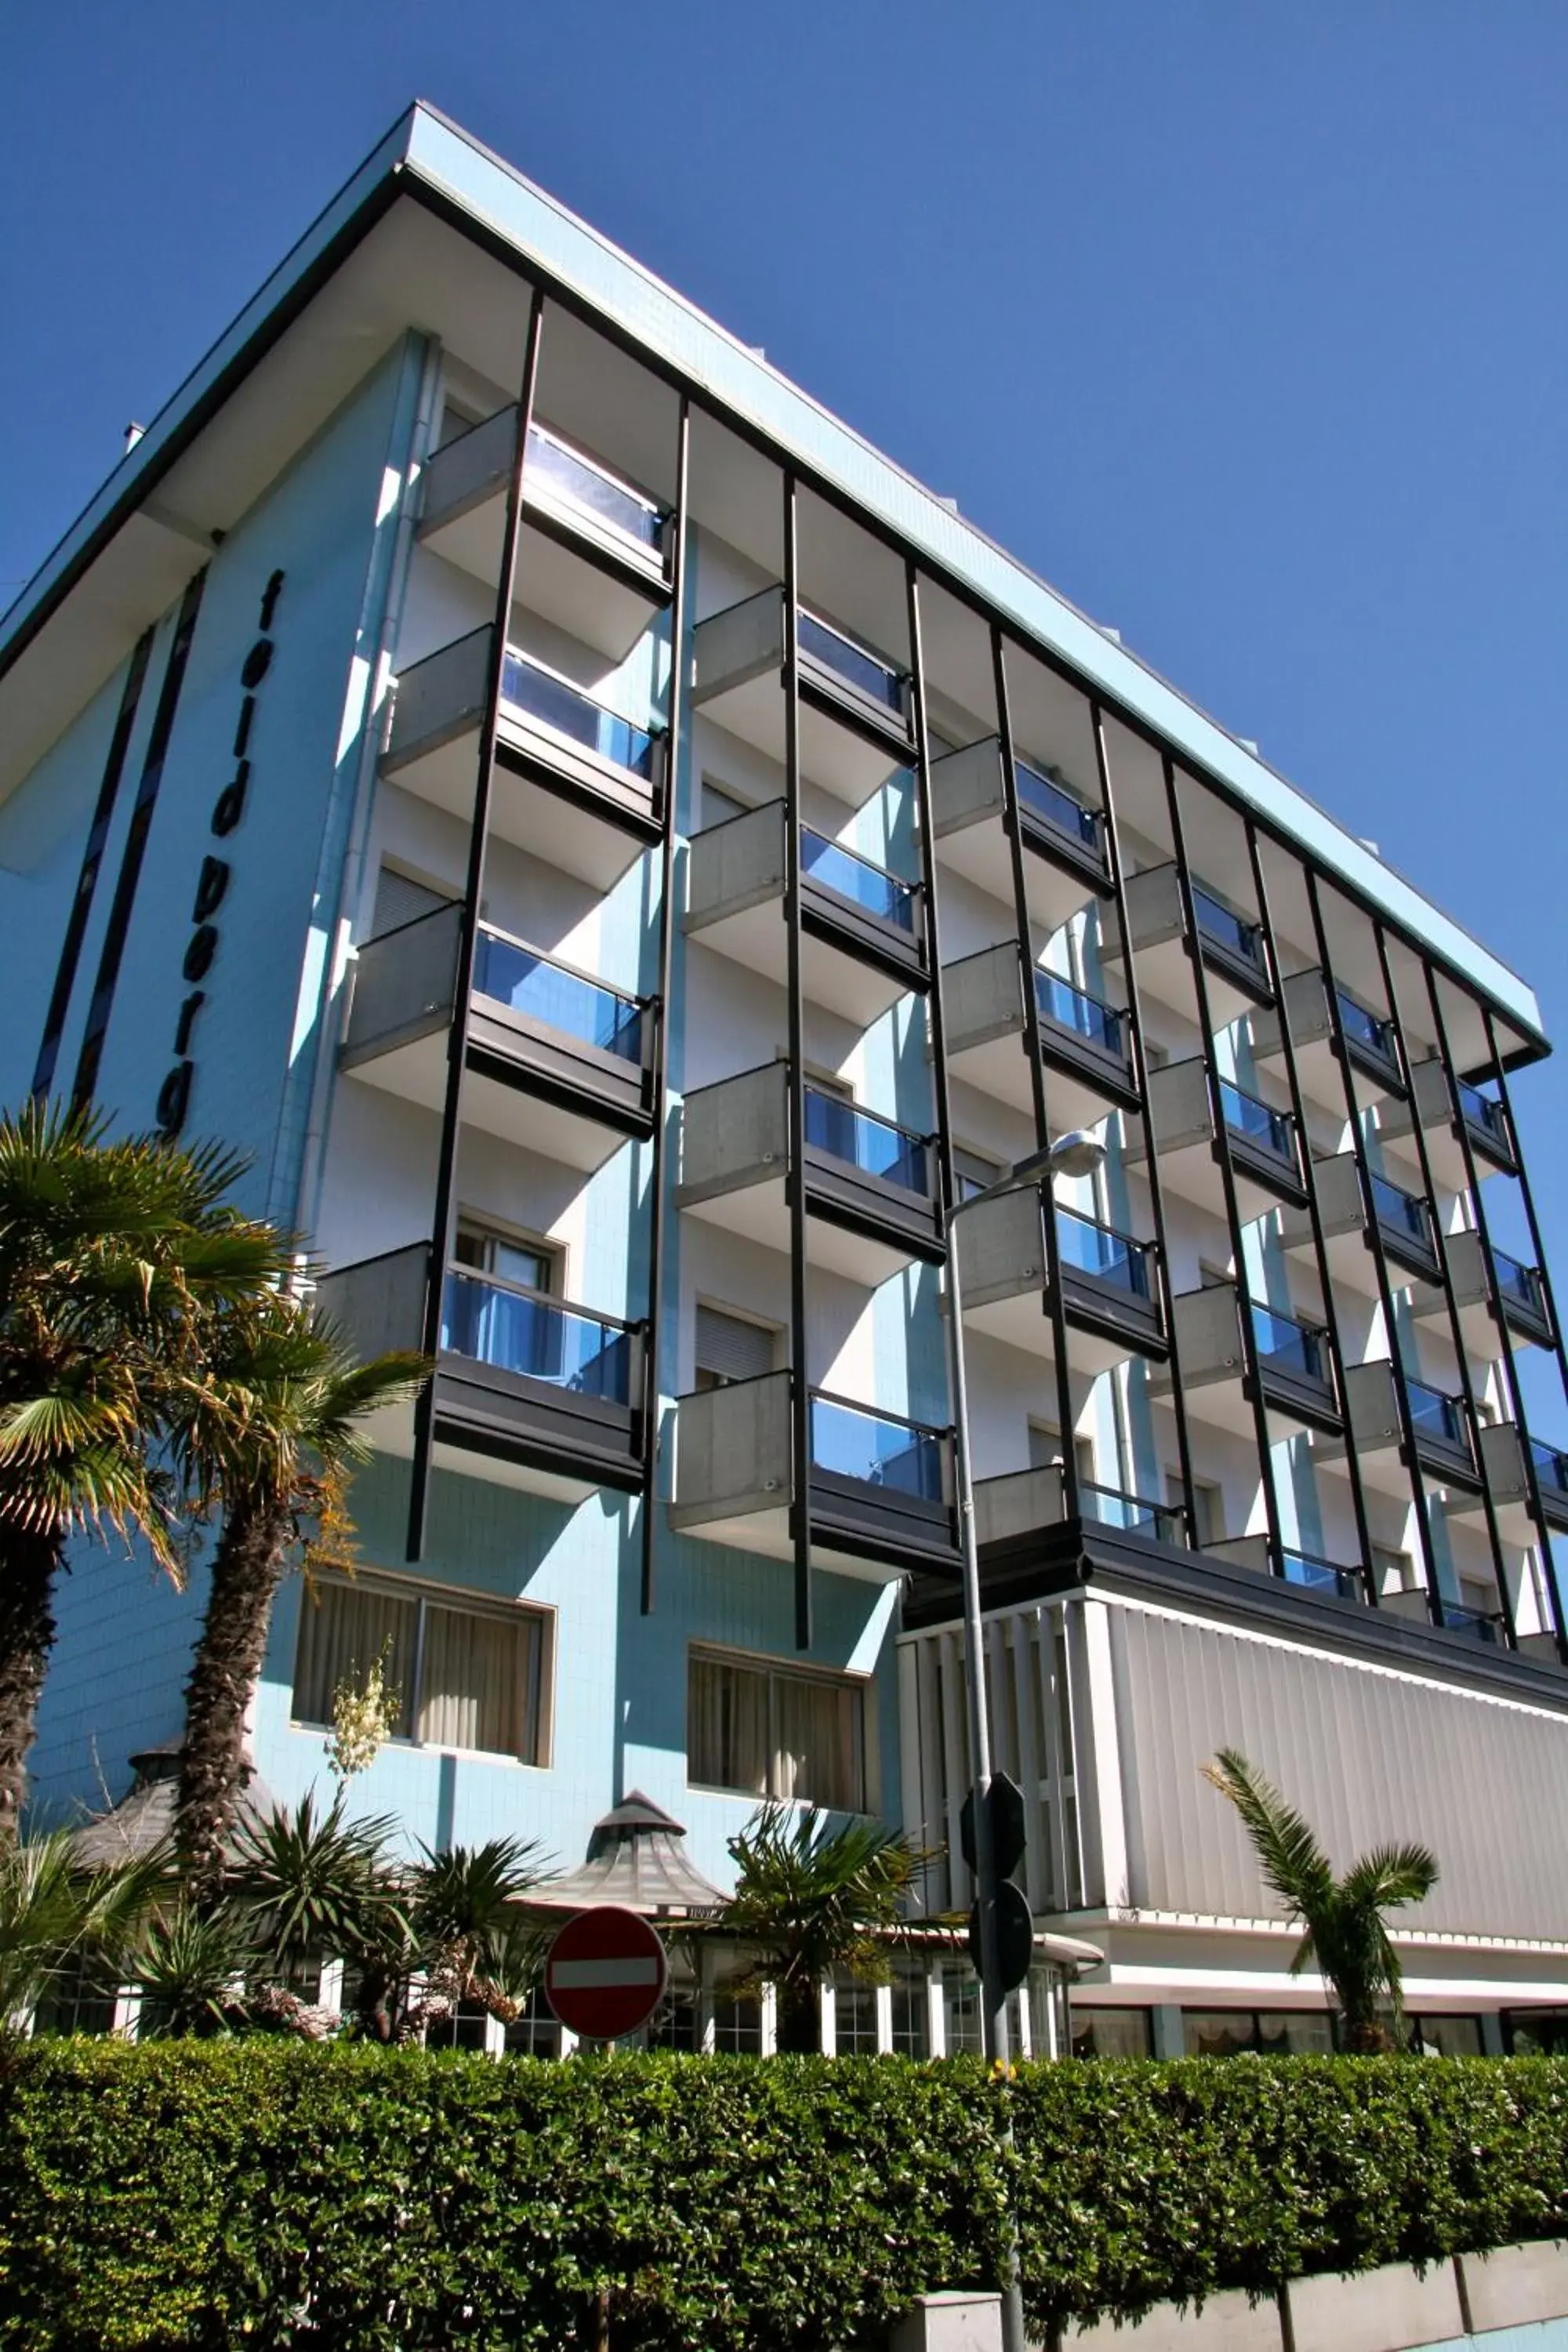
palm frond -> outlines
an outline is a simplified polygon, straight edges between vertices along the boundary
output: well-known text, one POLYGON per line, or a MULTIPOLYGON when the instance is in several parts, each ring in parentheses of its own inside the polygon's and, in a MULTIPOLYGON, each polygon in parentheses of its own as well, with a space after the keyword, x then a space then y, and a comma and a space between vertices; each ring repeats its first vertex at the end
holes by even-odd
POLYGON ((1226 1748, 1203 1770, 1213 1785, 1233 1803, 1248 1831, 1265 1881, 1294 1915, 1307 1919, 1333 1887, 1331 1866, 1306 1820, 1289 1805, 1278 1790, 1237 1749, 1226 1748))

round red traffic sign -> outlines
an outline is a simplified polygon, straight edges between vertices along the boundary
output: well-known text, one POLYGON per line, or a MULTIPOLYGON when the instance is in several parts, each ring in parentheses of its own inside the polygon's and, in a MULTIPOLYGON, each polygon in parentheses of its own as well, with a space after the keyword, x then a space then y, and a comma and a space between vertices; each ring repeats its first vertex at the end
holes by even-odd
POLYGON ((545 1990, 555 2016, 567 2029, 584 2039, 615 2039, 637 2031, 653 2014, 664 1994, 668 1966, 661 1939, 645 1918, 619 1906, 598 1906, 578 1914, 558 1932, 550 1948, 545 1969, 545 1990))

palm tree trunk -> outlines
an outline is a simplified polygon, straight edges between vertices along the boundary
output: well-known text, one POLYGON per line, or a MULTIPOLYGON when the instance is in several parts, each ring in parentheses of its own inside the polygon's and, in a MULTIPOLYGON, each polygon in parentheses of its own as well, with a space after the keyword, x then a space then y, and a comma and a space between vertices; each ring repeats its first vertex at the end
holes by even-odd
POLYGON ((37 1716, 56 1629, 51 1602, 52 1585, 62 1560, 63 1542, 57 1535, 25 1534, 8 1527, 0 1537, 0 1841, 15 1841, 26 1790, 26 1760, 36 1733, 37 1716))
POLYGON ((213 1562, 207 1607, 186 1690, 186 1711, 175 1819, 175 1837, 193 1901, 205 1906, 222 1893, 226 1843, 245 1782, 244 1725, 263 1662, 273 1605, 292 1530, 289 1514, 243 1495, 230 1503, 213 1562))
POLYGON ((810 1981, 801 1985, 787 1981, 779 1984, 776 2016, 776 2049, 784 2054, 820 2054, 822 2046, 822 2008, 819 1986, 810 1981))

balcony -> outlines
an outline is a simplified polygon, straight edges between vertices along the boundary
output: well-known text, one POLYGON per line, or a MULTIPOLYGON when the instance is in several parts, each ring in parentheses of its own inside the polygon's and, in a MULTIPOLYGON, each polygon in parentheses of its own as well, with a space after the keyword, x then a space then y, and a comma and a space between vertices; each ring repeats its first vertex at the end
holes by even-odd
MULTIPOLYGON (((891 769, 910 763, 915 754, 907 673, 846 630, 802 606, 797 640, 802 771, 821 786, 858 807, 885 782, 891 769)), ((720 725, 783 764, 785 760, 784 675, 785 614, 783 587, 771 587, 698 624, 693 634, 693 701, 720 725)))
MULTIPOLYGON (((1487 1487, 1502 1538, 1507 1542, 1527 1549, 1538 1540, 1526 1464, 1519 1429, 1510 1420, 1481 1424, 1480 1454, 1487 1487)), ((1568 1455, 1546 1442, 1531 1438, 1530 1446, 1546 1529, 1568 1533, 1568 1455)), ((1449 1499, 1448 1515, 1484 1528, 1485 1508, 1479 1492, 1449 1499)))
POLYGON ((1468 1082, 1457 1079, 1452 1087, 1440 1060, 1430 1058, 1413 1064, 1408 1097, 1381 1105, 1378 1115, 1379 1139, 1408 1158, 1418 1160, 1414 1134, 1415 1120, 1419 1118, 1436 1180, 1453 1192, 1465 1189, 1468 1180, 1460 1127, 1476 1158, 1478 1178, 1496 1169, 1513 1173, 1517 1164, 1505 1113, 1500 1101, 1468 1082))
MULTIPOLYGON (((1257 1005, 1270 1003, 1271 994, 1260 929, 1255 920, 1230 907, 1213 890, 1194 880, 1192 892, 1200 947, 1205 967, 1211 1025, 1218 1031, 1257 1005)), ((1177 1005, 1187 1003, 1190 986, 1183 901, 1176 866, 1171 863, 1133 874, 1125 882, 1126 917, 1131 949, 1142 956, 1141 981, 1158 996, 1177 1005)), ((1112 933, 1103 948, 1107 958, 1124 958, 1127 946, 1112 933)))
MULTIPOLYGON (((1283 1581, 1301 1591, 1321 1597, 1365 1604, 1365 1587, 1360 1571, 1292 1548, 1282 1551, 1283 1581)), ((1260 1533, 1214 1542, 1205 1547, 1205 1553, 1264 1574, 1271 1573, 1268 1538, 1260 1533)))
MULTIPOLYGON (((1351 1435, 1364 1483, 1397 1496, 1408 1496, 1408 1465, 1403 1450, 1394 1372, 1386 1360, 1346 1366, 1345 1377, 1351 1435)), ((1476 1491, 1479 1486, 1479 1475, 1464 1399, 1406 1378, 1418 1466, 1440 1483, 1476 1491)), ((1344 1458, 1342 1439, 1327 1438, 1315 1442, 1313 1454, 1331 1466, 1344 1458)))
MULTIPOLYGON (((1140 1241, 1070 1210, 1058 1207, 1055 1213, 1065 1313, 1073 1331, 1071 1359, 1075 1370, 1098 1373, 1137 1354, 1159 1358, 1165 1353, 1154 1243, 1140 1241)), ((966 1324, 1037 1355, 1052 1356, 1055 1347, 1044 1224, 1047 1196, 1042 1187, 1000 1193, 963 1211, 953 1221, 953 1245, 957 1253, 966 1324)))
MULTIPOLYGON (((810 1395, 810 1492, 814 1565, 882 1581, 921 1567, 956 1574, 958 1559, 950 1434, 815 1389, 810 1395)), ((784 1559, 791 1555, 794 1491, 791 1437, 792 1373, 784 1370, 678 1400, 675 1490, 669 1508, 670 1526, 688 1535, 784 1559)))
POLYGON ((1568 1531, 1568 1452, 1539 1440, 1531 1439, 1531 1448, 1543 1513, 1550 1526, 1560 1530, 1568 1531))
MULTIPOLYGON (((806 997, 867 1027, 901 996, 926 986, 923 892, 837 843, 805 826, 801 830, 803 987, 806 997)), ((786 804, 777 800, 707 828, 691 841, 689 864, 689 907, 681 923, 689 937, 783 985, 788 979, 788 941, 783 916, 787 863, 786 804)))
MULTIPOLYGON (((1047 933, 1056 931, 1089 901, 1111 896, 1102 815, 1058 777, 1024 760, 1015 761, 1015 774, 1025 866, 1026 898, 1032 921, 1047 933)), ((1005 774, 999 740, 991 737, 935 758, 931 767, 934 823, 941 861, 1004 904, 1014 904, 1016 884, 1005 824, 1005 774)))
MULTIPOLYGON (((490 828, 563 869, 606 888, 658 835, 663 802, 666 743, 658 728, 643 727, 596 699, 588 690, 518 649, 509 647, 504 660, 491 789, 490 828)), ((381 767, 399 786, 468 821, 475 802, 479 731, 484 714, 492 632, 485 626, 441 648, 399 676, 390 740, 381 767)))
MULTIPOLYGON (((471 1471, 475 1454, 495 1465, 502 1481, 576 1502, 605 1485, 633 1490, 642 1482, 644 1463, 644 1329, 455 1264, 447 1270, 436 1378, 437 1449, 454 1449, 471 1471)), ((365 1354, 421 1346, 430 1248, 422 1243, 334 1271, 318 1287, 321 1305, 365 1354)), ((412 1447, 413 1411, 405 1405, 378 1415, 371 1434, 389 1451, 406 1454, 412 1447)))
MULTIPOLYGON (((989 1580, 1011 1560, 1026 1565, 1037 1551, 1041 1532, 1065 1526, 1061 1466, 1050 1465, 976 1481, 974 1488, 975 1528, 984 1578, 989 1580)), ((1079 1481, 1079 1525, 1086 1530, 1093 1528, 1173 1548, 1184 1545, 1184 1514, 1182 1509, 1096 1483, 1079 1481)))
MULTIPOLYGON (((1368 1297, 1378 1296, 1378 1281, 1360 1173, 1353 1153, 1346 1152, 1316 1160, 1313 1172, 1331 1279, 1368 1297)), ((1403 1287, 1402 1277, 1411 1277, 1415 1286, 1414 1310, 1421 1314, 1432 1301, 1441 1304, 1441 1268, 1433 1220, 1426 1202, 1381 1175, 1368 1172, 1378 1232, 1395 1288, 1403 1287)), ((1314 1264, 1314 1239, 1310 1210, 1304 1206, 1282 1211, 1279 1234, 1283 1246, 1314 1264)))
MULTIPOLYGON (((1147 1156, 1149 1126, 1152 1128, 1162 1185, 1223 1214, 1217 1142, 1207 1071, 1202 1059, 1194 1056, 1151 1071, 1148 1115, 1142 1129, 1130 1129, 1127 1158, 1134 1162, 1147 1156)), ((1225 1078, 1215 1081, 1244 1225, 1252 1223, 1282 1202, 1302 1208, 1306 1202, 1294 1118, 1225 1078)))
MULTIPOLYGON (((917 1257, 936 1263, 944 1255, 931 1140, 808 1083, 805 1088, 805 1189, 808 1257, 866 1286, 875 1286, 917 1257)), ((786 1255, 792 1243, 788 1199, 787 1065, 780 1060, 687 1094, 684 1101, 679 1208, 786 1255)))
POLYGON ((1016 941, 1006 940, 942 968, 943 1004, 948 1055, 954 1076, 1031 1114, 1035 1098, 1028 1064, 1025 1001, 1026 970, 1032 970, 1048 1108, 1053 1125, 1065 1129, 1098 1125, 1112 1108, 1136 1108, 1139 1099, 1133 1077, 1128 1015, 1038 966, 1026 967, 1016 941))
MULTIPOLYGON (((1445 1248, 1455 1304, 1468 1344, 1477 1356, 1490 1357, 1496 1352, 1499 1337, 1487 1276, 1486 1255, 1479 1232, 1467 1228, 1446 1237, 1445 1248)), ((1551 1348, 1553 1335, 1540 1270, 1494 1248, 1491 1254, 1504 1328, 1512 1341, 1551 1348)))
POLYGON ((1167 1396, 1179 1378, 1187 1412, 1194 1418, 1251 1437, 1256 1424, 1247 1381, 1247 1348, 1242 1316, 1249 1315, 1265 1406, 1300 1424, 1333 1433, 1342 1428, 1326 1334, 1321 1328, 1258 1304, 1248 1304, 1228 1281, 1178 1295, 1174 1300, 1175 1342, 1172 1361, 1152 1375, 1151 1393, 1167 1396))
MULTIPOLYGON (((526 599, 572 635, 619 658, 646 629, 652 611, 668 603, 670 523, 668 509, 595 457, 548 425, 536 422, 530 425, 523 476, 523 530, 519 550, 518 580, 526 599)), ((494 586, 499 581, 504 535, 506 497, 515 446, 516 407, 511 404, 436 450, 425 469, 420 539, 434 553, 494 586)))
MULTIPOLYGON (((1333 1046, 1333 1021, 1329 992, 1321 971, 1314 969, 1289 975, 1282 983, 1283 1011, 1303 1093, 1341 1113, 1344 1104, 1344 1084, 1333 1046)), ((1339 988, 1334 993, 1356 1100, 1363 1108, 1404 1087, 1393 1024, 1339 988)), ((1255 1059, 1265 1060, 1283 1056, 1281 1011, 1277 1005, 1253 1014, 1249 1026, 1255 1059)))
MULTIPOLYGON (((464 1113, 469 1123, 577 1168, 596 1168, 630 1135, 647 1136, 652 1129, 651 1021, 647 1001, 629 998, 489 926, 482 926, 476 948, 464 1113)), ((445 1101, 448 1032, 452 1025, 462 909, 456 901, 368 943, 358 954, 342 1066, 358 1076, 439 1113, 445 1101)))

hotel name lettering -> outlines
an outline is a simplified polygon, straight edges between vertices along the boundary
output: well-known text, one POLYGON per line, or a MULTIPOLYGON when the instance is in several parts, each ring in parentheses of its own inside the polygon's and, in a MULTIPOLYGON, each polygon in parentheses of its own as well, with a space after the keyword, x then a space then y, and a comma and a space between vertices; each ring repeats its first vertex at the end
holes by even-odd
MULTIPOLYGON (((221 942, 217 918, 227 896, 232 870, 229 859, 211 852, 204 856, 190 915, 193 929, 183 958, 182 973, 190 989, 181 1005, 173 1049, 175 1058, 162 1085, 155 1108, 160 1131, 168 1139, 178 1136, 186 1117, 195 1069, 191 1043, 207 995, 203 986, 221 942)), ((243 819, 252 777, 248 748, 258 696, 270 670, 274 651, 272 622, 285 576, 281 569, 271 573, 260 600, 259 632, 239 672, 243 693, 233 746, 236 771, 218 795, 209 821, 214 838, 226 842, 243 819)))

